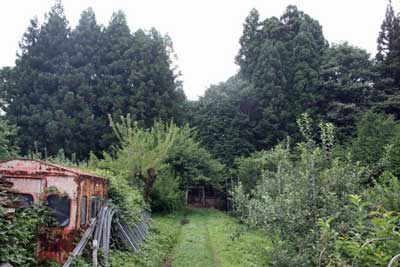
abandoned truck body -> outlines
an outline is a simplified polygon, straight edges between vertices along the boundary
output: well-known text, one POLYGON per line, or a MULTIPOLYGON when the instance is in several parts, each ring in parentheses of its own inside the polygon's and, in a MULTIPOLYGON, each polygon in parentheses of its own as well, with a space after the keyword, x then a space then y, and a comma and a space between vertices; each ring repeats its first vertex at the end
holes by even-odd
POLYGON ((39 258, 45 258, 54 259, 62 263, 74 249, 74 244, 80 236, 84 229, 88 228, 91 219, 96 217, 99 210, 105 199, 107 191, 107 184, 106 179, 77 169, 62 166, 38 160, 24 159, 15 159, 0 162, 0 180, 8 184, 7 188, 7 192, 17 197, 22 205, 28 205, 42 201, 52 210, 59 225, 54 227, 52 231, 39 237, 37 253, 39 258))

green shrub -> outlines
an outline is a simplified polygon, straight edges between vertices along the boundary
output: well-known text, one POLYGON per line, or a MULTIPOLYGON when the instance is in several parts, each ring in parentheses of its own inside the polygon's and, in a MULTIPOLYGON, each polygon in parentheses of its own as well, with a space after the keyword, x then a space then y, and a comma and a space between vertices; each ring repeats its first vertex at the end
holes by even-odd
POLYGON ((321 266, 330 266, 334 267, 347 266, 361 266, 366 267, 387 266, 392 257, 399 253, 400 245, 399 246, 400 238, 398 226, 400 218, 399 213, 388 211, 382 207, 371 210, 369 208, 369 203, 365 201, 358 195, 350 195, 350 202, 346 207, 351 212, 350 227, 344 231, 339 231, 331 226, 335 219, 320 220, 318 224, 321 232, 320 239, 320 256, 321 266))
POLYGON ((112 154, 104 153, 104 160, 97 162, 100 168, 111 170, 115 175, 125 178, 130 186, 141 189, 145 199, 151 204, 153 209, 172 211, 180 208, 184 205, 182 191, 187 186, 196 183, 208 183, 218 187, 223 179, 224 166, 212 157, 210 153, 197 141, 194 131, 187 126, 179 127, 172 122, 168 124, 156 121, 150 129, 141 128, 129 115, 121 118, 120 122, 110 121, 119 142, 112 154))
POLYGON ((391 115, 379 114, 371 112, 366 112, 357 124, 357 137, 351 142, 350 151, 354 160, 360 161, 365 166, 369 166, 372 170, 374 176, 378 176, 383 170, 385 166, 382 166, 381 160, 385 155, 385 148, 392 143, 395 137, 400 135, 400 124, 391 115))
POLYGON ((164 170, 158 177, 152 189, 151 196, 151 205, 153 211, 161 211, 165 210, 169 212, 179 210, 183 208, 185 204, 184 192, 180 188, 180 181, 178 177, 174 176, 171 170, 164 170))
POLYGON ((5 160, 17 155, 18 147, 14 144, 14 140, 16 136, 17 132, 17 128, 16 126, 11 124, 4 119, 3 119, 0 114, 0 160, 5 160))
POLYGON ((29 207, 17 207, 15 213, 8 213, 6 208, 0 204, 0 263, 7 262, 16 267, 38 266, 35 258, 34 258, 37 239, 38 234, 43 231, 47 231, 50 227, 55 225, 55 221, 51 214, 51 212, 42 206, 36 204, 29 207))
POLYGON ((311 120, 304 114, 299 121, 300 130, 305 138, 305 142, 297 144, 294 153, 287 143, 280 144, 273 149, 259 154, 263 163, 262 173, 253 189, 247 194, 241 185, 232 193, 236 211, 240 219, 251 226, 262 227, 269 233, 276 244, 269 250, 271 261, 271 266, 315 266, 318 253, 316 246, 319 241, 320 235, 317 224, 318 220, 332 217, 336 219, 334 227, 339 228, 344 227, 349 224, 349 213, 346 208, 348 194, 359 192, 361 182, 367 179, 368 170, 346 158, 335 158, 332 154, 334 139, 333 135, 334 129, 331 124, 320 123, 320 134, 319 139, 314 139, 311 120))

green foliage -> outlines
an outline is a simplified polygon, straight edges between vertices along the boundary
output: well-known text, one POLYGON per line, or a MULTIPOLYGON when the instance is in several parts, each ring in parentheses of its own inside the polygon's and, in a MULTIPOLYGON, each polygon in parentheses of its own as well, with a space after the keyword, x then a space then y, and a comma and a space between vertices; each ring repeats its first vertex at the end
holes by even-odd
POLYGON ((235 157, 247 156, 253 152, 272 148, 290 136, 296 142, 302 139, 295 122, 299 115, 306 112, 315 118, 333 123, 337 126, 336 133, 338 143, 345 143, 355 135, 355 126, 360 116, 373 105, 374 94, 379 94, 374 88, 375 70, 369 54, 365 50, 352 46, 347 43, 329 46, 323 35, 322 28, 317 21, 294 6, 289 6, 280 18, 273 17, 261 20, 257 10, 252 10, 245 21, 242 35, 240 39, 240 49, 235 61, 240 66, 239 73, 223 83, 210 86, 205 95, 192 105, 191 122, 198 130, 204 145, 219 159, 228 166, 233 166, 235 157))
POLYGON ((373 70, 373 65, 369 55, 365 50, 352 46, 347 43, 337 45, 333 45, 325 51, 322 62, 320 77, 320 90, 317 97, 319 97, 317 105, 319 116, 322 120, 333 122, 337 128, 337 138, 342 142, 347 140, 352 136, 354 136, 356 123, 362 113, 371 106, 370 102, 373 89, 372 81, 374 75, 373 70))
POLYGON ((366 194, 367 195, 368 203, 372 208, 377 208, 382 207, 387 210, 390 211, 400 212, 400 200, 398 197, 398 193, 400 189, 400 182, 398 178, 388 171, 384 171, 374 182, 374 187, 368 190, 366 194))
POLYGON ((179 228, 176 227, 177 221, 173 218, 161 218, 157 217, 153 220, 150 232, 146 240, 146 241, 138 252, 134 253, 130 251, 112 250, 110 254, 110 263, 112 267, 159 267, 163 266, 163 261, 169 254, 172 248, 176 244, 179 233, 179 228), (169 221, 175 222, 173 224, 169 221))
POLYGON ((237 158, 235 161, 237 168, 238 175, 240 178, 241 185, 246 193, 250 193, 251 189, 253 189, 258 183, 261 178, 263 171, 267 169, 270 162, 269 158, 270 154, 265 151, 260 151, 258 152, 253 152, 250 156, 237 158))
MULTIPOLYGON (((399 136, 399 125, 397 121, 395 121, 393 116, 388 116, 383 114, 379 114, 371 112, 366 112, 357 124, 357 136, 352 142, 350 150, 354 159, 360 161, 363 165, 368 166, 374 170, 374 174, 379 174, 383 167, 380 160, 385 157, 386 152, 385 147, 390 144, 395 136, 399 136)), ((392 153, 396 153, 393 149, 392 153)))
POLYGON ((253 98, 247 98, 250 89, 249 84, 240 79, 237 75, 225 82, 211 86, 199 100, 193 103, 190 121, 197 131, 205 147, 223 163, 232 166, 235 157, 242 155, 247 155, 256 149, 256 141, 258 143, 259 133, 256 120, 259 116, 260 111, 254 106, 256 103, 253 98))
POLYGON ((136 183, 133 179, 142 177, 147 175, 148 170, 153 169, 158 170, 162 169, 170 150, 174 143, 175 137, 179 130, 177 126, 171 122, 170 124, 165 124, 161 122, 156 122, 152 128, 146 129, 139 127, 138 123, 132 120, 129 114, 126 118, 121 117, 121 122, 115 124, 111 118, 110 119, 111 125, 120 143, 115 149, 115 160, 106 160, 111 158, 106 154, 104 163, 120 174, 131 180, 131 182, 136 183))
POLYGON ((378 38, 378 51, 375 58, 376 62, 375 68, 376 72, 375 84, 376 92, 374 95, 374 103, 377 110, 392 114, 398 118, 400 113, 399 104, 400 97, 399 93, 400 83, 400 20, 400 14, 395 14, 391 1, 389 1, 386 12, 384 21, 382 22, 381 29, 378 38))
MULTIPOLYGON (((266 266, 268 259, 265 252, 271 245, 269 240, 265 239, 261 230, 249 229, 227 214, 214 209, 189 209, 183 213, 173 214, 181 219, 183 215, 187 222, 180 227, 178 241, 167 262, 172 262, 171 265, 165 264, 166 265, 176 267, 184 267, 188 266, 195 267, 208 266, 235 267, 247 267, 266 266), (232 233, 239 233, 232 239, 232 233)), ((169 220, 177 228, 176 221, 169 220)))
POLYGON ((108 200, 110 205, 116 206, 120 211, 118 215, 124 221, 130 223, 134 223, 135 218, 138 218, 138 214, 142 211, 148 209, 148 204, 144 200, 143 195, 140 189, 134 186, 131 186, 125 177, 118 175, 111 171, 106 169, 102 169, 96 162, 95 156, 92 154, 91 160, 89 162, 87 166, 81 166, 80 168, 87 171, 108 179, 108 190, 107 194, 108 200))
POLYGON ((54 225, 54 221, 50 211, 39 205, 35 205, 28 207, 21 207, 16 209, 15 213, 8 213, 6 206, 0 205, 0 242, 3 246, 0 246, 0 262, 7 262, 16 267, 21 266, 37 266, 36 258, 34 258, 38 234, 45 231, 50 227, 54 225))
POLYGON ((4 160, 16 156, 18 149, 14 142, 17 132, 17 128, 13 125, 8 122, 0 116, 0 160, 4 160))
POLYGON ((154 29, 148 31, 138 30, 132 34, 123 11, 115 12, 106 28, 97 24, 95 13, 89 8, 83 12, 77 26, 71 30, 61 2, 57 1, 45 18, 43 24, 34 18, 23 37, 20 45, 21 51, 13 68, 4 68, 0 73, 0 108, 5 111, 8 120, 17 125, 19 131, 17 142, 24 154, 31 150, 47 151, 48 155, 55 155, 59 149, 63 149, 70 158, 74 153, 79 160, 87 158, 91 150, 99 156, 103 150, 108 150, 115 141, 112 131, 108 126, 108 113, 115 118, 130 113, 141 126, 150 127, 155 119, 169 120, 173 117, 178 124, 184 121, 185 97, 172 62, 173 50, 170 38, 162 35, 154 29))
POLYGON ((152 208, 157 209, 174 210, 183 206, 184 199, 181 192, 186 186, 197 183, 206 183, 218 186, 223 176, 223 165, 211 157, 210 153, 200 145, 196 138, 194 131, 187 126, 179 127, 172 122, 168 124, 156 121, 152 127, 148 129, 143 128, 129 116, 121 118, 121 122, 116 123, 110 118, 112 126, 117 137, 120 142, 118 146, 114 146, 114 155, 104 154, 104 160, 99 162, 100 167, 112 170, 117 175, 125 178, 130 185, 143 189, 145 197, 150 197, 152 208))
POLYGON ((254 111, 258 110, 259 114, 256 122, 261 132, 269 132, 268 136, 264 136, 262 149, 273 147, 278 141, 282 141, 288 134, 292 135, 296 131, 295 118, 303 112, 311 111, 316 103, 316 99, 322 56, 327 46, 321 27, 318 22, 294 6, 288 6, 281 18, 272 17, 262 21, 258 21, 258 14, 254 9, 246 20, 243 35, 241 39, 241 48, 236 59, 240 67, 240 74, 243 79, 250 82, 254 88, 248 92, 247 101, 255 98, 257 101, 248 102, 254 111))
POLYGON ((166 161, 172 170, 172 174, 180 180, 183 187, 189 186, 195 184, 202 184, 206 183, 218 188, 223 180, 224 166, 218 160, 214 159, 208 150, 202 146, 197 137, 197 132, 187 125, 178 128, 179 130, 175 136, 173 144, 170 149, 168 157, 166 161))
POLYGON ((368 211, 368 202, 362 201, 362 198, 356 195, 350 195, 350 203, 345 207, 350 211, 351 221, 351 226, 343 231, 338 231, 331 227, 332 218, 325 221, 321 220, 318 223, 321 230, 321 243, 323 251, 320 256, 320 261, 323 266, 383 266, 387 266, 392 257, 398 253, 399 248, 399 244, 398 222, 400 218, 396 212, 387 211, 385 208, 379 208, 368 211))
POLYGON ((179 177, 174 176, 173 171, 164 170, 159 176, 155 182, 152 189, 151 195, 152 199, 151 202, 153 211, 164 210, 170 212, 183 209, 184 203, 184 192, 180 188, 180 182, 179 177))
POLYGON ((240 219, 247 224, 264 228, 269 233, 271 238, 278 239, 269 252, 271 257, 271 266, 314 266, 317 254, 314 247, 319 239, 319 235, 317 223, 319 219, 325 219, 334 216, 338 221, 336 227, 347 222, 348 213, 345 207, 348 194, 357 192, 362 181, 366 179, 366 170, 346 158, 334 158, 330 153, 333 143, 333 126, 329 124, 321 124, 321 137, 315 140, 311 122, 308 116, 304 115, 298 121, 300 130, 306 141, 297 144, 295 154, 287 144, 280 144, 273 149, 259 154, 263 164, 262 173, 256 184, 248 194, 241 184, 233 193, 233 198, 235 205, 235 210, 240 219))

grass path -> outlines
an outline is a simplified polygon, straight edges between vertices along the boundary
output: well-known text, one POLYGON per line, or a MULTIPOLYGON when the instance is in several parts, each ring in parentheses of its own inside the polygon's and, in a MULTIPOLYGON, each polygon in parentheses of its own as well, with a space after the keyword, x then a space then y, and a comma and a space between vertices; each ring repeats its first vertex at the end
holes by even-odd
POLYGON ((265 266, 267 260, 265 257, 265 251, 270 245, 261 231, 247 231, 244 226, 240 224, 233 218, 222 212, 211 209, 189 209, 185 216, 187 223, 181 226, 175 227, 181 227, 177 245, 174 249, 170 258, 165 266, 180 267, 252 267, 265 266))
POLYGON ((172 267, 190 266, 195 267, 202 267, 204 266, 217 267, 212 250, 212 245, 210 241, 209 234, 206 221, 207 217, 199 210, 193 211, 191 210, 187 216, 188 222, 182 226, 181 234, 174 259, 172 263, 172 267))

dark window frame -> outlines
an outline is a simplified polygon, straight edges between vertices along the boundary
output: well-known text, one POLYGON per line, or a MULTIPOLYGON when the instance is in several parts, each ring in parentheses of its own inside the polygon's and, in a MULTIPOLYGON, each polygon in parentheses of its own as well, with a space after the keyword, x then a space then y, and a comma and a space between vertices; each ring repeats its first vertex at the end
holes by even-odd
POLYGON ((80 206, 80 225, 86 225, 87 223, 87 215, 88 205, 87 196, 82 196, 80 206), (84 204, 84 208, 83 206, 84 204))
MULTIPOLYGON (((32 199, 28 201, 30 202, 26 204, 29 204, 27 205, 19 205, 23 207, 28 207, 32 206, 35 202, 35 198, 33 194, 32 193, 18 192, 12 192, 13 197, 17 197, 18 195, 21 196, 28 196, 32 199)), ((16 200, 16 203, 19 204, 20 200, 16 200)))
POLYGON ((70 225, 72 220, 71 221, 72 215, 72 202, 69 196, 67 195, 56 193, 54 194, 50 194, 46 196, 46 206, 48 207, 53 211, 53 208, 50 206, 49 206, 48 199, 51 197, 65 198, 67 200, 68 206, 68 222, 64 225, 61 224, 57 217, 56 218, 58 222, 58 225, 56 226, 64 228, 69 226, 70 225))
POLYGON ((90 207, 89 213, 90 219, 91 220, 97 217, 98 214, 100 210, 100 196, 98 195, 92 195, 90 198, 90 203, 89 207, 90 207))

